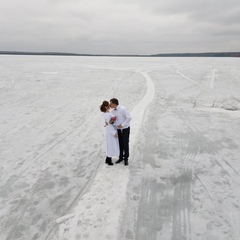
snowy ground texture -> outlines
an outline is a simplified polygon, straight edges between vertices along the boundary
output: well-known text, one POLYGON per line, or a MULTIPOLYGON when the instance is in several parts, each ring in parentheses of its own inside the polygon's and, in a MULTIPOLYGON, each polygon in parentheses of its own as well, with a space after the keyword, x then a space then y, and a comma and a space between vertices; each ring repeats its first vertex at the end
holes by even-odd
POLYGON ((0 240, 76 240, 80 239, 103 240, 240 240, 240 70, 240 59, 234 58, 133 58, 22 56, 0 56, 0 240), (132 115, 129 166, 121 164, 110 166, 104 164, 105 155, 104 126, 103 114, 98 110, 101 102, 116 96, 128 108, 132 115))

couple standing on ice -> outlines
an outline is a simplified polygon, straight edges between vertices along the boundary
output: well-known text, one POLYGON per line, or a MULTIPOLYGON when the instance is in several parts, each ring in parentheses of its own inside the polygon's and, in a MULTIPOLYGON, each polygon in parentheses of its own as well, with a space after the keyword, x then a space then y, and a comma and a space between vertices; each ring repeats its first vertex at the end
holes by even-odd
POLYGON ((113 165, 112 161, 112 157, 116 156, 120 158, 115 163, 119 163, 123 161, 126 166, 128 165, 129 149, 130 124, 131 118, 130 114, 124 106, 120 105, 118 99, 112 98, 109 103, 108 101, 103 101, 102 106, 101 104, 100 109, 104 114, 105 123, 106 131, 105 129, 106 135, 106 159, 105 163, 109 165, 113 165))

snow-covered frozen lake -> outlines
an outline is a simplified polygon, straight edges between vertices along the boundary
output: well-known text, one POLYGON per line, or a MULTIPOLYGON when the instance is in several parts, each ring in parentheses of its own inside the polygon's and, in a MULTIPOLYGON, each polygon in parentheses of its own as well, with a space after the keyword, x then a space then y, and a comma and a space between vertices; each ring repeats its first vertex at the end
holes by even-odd
POLYGON ((0 233, 0 240, 76 240, 80 239, 105 240, 240 240, 240 76, 240 58, 156 58, 78 57, 28 56, 8 56, 0 55, 0 233), (121 104, 127 107, 132 116, 131 129, 129 167, 122 164, 111 166, 104 165, 105 157, 104 120, 99 108, 103 100, 108 100, 113 97, 118 98, 121 104))

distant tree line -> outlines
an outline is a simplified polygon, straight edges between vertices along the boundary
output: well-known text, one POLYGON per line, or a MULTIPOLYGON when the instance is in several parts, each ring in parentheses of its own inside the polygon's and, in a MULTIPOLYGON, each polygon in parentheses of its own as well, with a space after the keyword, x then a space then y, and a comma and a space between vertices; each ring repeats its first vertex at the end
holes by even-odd
POLYGON ((179 53, 163 54, 159 54, 151 55, 149 56, 156 57, 240 57, 240 52, 207 52, 205 53, 179 53))

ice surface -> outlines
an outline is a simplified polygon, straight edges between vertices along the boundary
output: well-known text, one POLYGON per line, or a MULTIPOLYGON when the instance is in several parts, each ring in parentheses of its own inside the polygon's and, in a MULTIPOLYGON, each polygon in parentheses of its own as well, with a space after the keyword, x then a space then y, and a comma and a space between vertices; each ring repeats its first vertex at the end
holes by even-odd
POLYGON ((53 240, 98 239, 121 240, 125 239, 148 240, 163 240, 204 239, 219 240, 240 239, 240 163, 239 159, 240 147, 239 126, 240 114, 240 58, 144 58, 9 56, 2 56, 0 58, 0 192, 0 239, 7 240, 18 239, 22 240, 45 239, 53 240), (103 100, 107 100, 116 96, 132 113, 129 166, 120 165, 108 166, 104 164, 105 157, 104 122, 99 106, 103 100))

